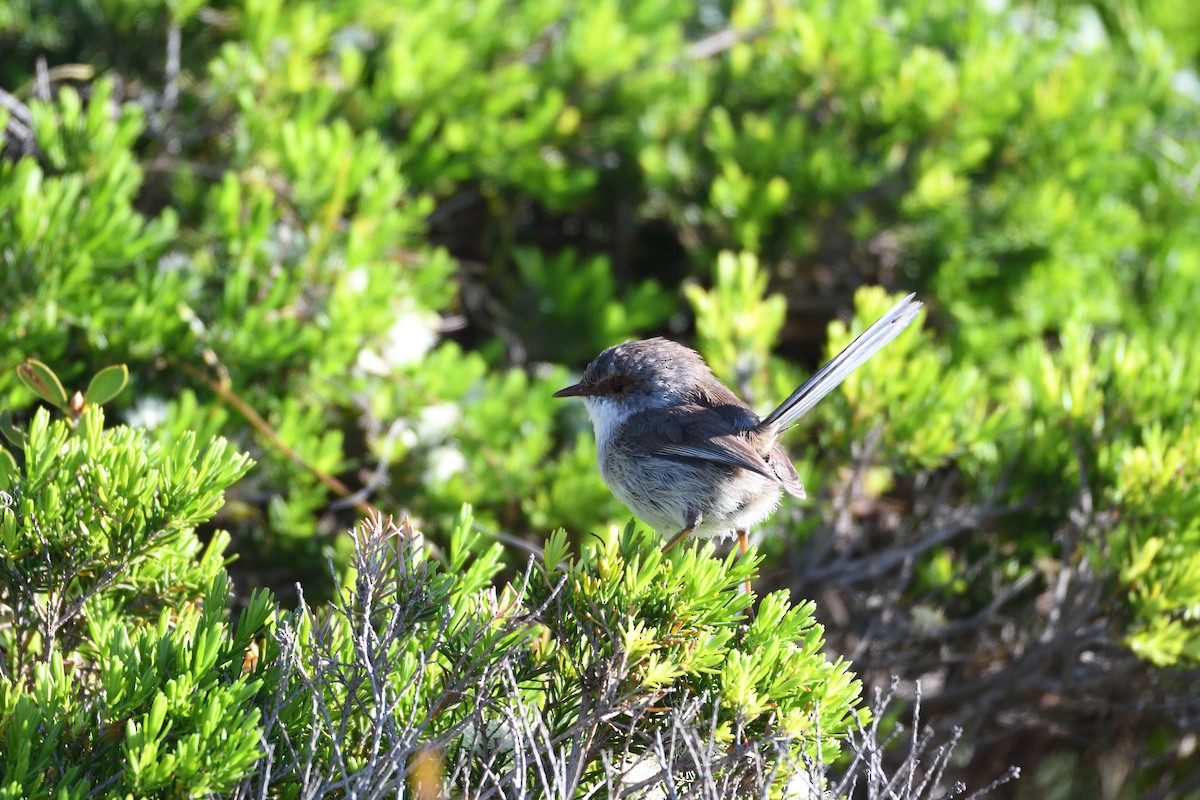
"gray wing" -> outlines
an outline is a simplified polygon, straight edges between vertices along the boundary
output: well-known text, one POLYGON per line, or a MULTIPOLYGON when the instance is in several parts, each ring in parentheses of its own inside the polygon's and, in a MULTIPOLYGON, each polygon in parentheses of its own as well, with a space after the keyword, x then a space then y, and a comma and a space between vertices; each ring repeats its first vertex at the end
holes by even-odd
POLYGON ((781 484, 789 493, 803 497, 804 490, 794 469, 781 447, 775 445, 765 455, 758 452, 750 438, 750 431, 756 421, 749 412, 735 407, 710 408, 697 405, 686 405, 669 410, 656 410, 643 415, 642 424, 626 427, 643 431, 643 445, 647 451, 662 458, 701 460, 750 471, 781 484))
POLYGON ((789 494, 802 499, 806 497, 806 492, 800 478, 782 445, 777 444, 770 452, 766 454, 765 459, 774 471, 778 480, 789 494))

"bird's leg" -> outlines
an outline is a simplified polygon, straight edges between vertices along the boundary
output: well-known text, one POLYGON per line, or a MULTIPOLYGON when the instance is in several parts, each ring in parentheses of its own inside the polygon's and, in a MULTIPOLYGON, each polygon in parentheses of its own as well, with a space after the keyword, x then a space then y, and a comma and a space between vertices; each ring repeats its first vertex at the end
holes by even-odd
POLYGON ((698 509, 692 508, 685 509, 682 529, 667 542, 662 548, 662 552, 667 552, 689 537, 701 523, 703 519, 703 513, 698 509))
MULTIPOLYGON (((738 529, 736 532, 738 537, 739 557, 745 555, 748 550, 748 535, 746 529, 738 529)), ((746 594, 750 594, 751 590, 751 584, 748 579, 744 584, 744 589, 746 594)))
POLYGON ((685 527, 665 544, 662 549, 664 553, 669 551, 689 536, 694 531, 694 527, 685 527))

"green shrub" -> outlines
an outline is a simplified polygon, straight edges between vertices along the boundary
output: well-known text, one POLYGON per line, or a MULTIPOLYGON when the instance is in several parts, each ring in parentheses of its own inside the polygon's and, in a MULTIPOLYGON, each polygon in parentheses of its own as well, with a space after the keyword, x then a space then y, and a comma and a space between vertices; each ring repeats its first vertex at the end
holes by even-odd
MULTIPOLYGON (((549 531, 566 527, 583 560, 594 546, 584 533, 625 525, 628 515, 601 485, 583 410, 549 399, 596 350, 625 338, 662 333, 693 343, 756 408, 767 409, 888 303, 883 290, 917 289, 928 315, 812 413, 789 441, 811 499, 787 505, 762 532, 763 588, 818 599, 830 649, 873 665, 865 680, 924 678, 939 725, 965 724, 1023 766, 1068 767, 1063 793, 1091 797, 1100 789, 1091 764, 1130 761, 1127 795, 1195 779, 1184 742, 1192 701, 1173 671, 1195 669, 1199 643, 1195 426, 1199 343, 1191 321, 1200 284, 1195 17, 1159 0, 1097 4, 862 0, 826 4, 400 3, 259 0, 217 7, 147 1, 132 5, 11 3, 0 11, 0 77, 5 154, 0 165, 0 402, 24 430, 47 398, 23 386, 12 368, 34 357, 60 371, 67 399, 105 364, 127 363, 133 390, 109 402, 109 416, 137 424, 164 451, 221 435, 256 460, 213 523, 231 530, 239 587, 303 579, 313 608, 335 592, 324 558, 343 568, 356 555, 346 531, 368 506, 412 515, 442 549, 465 502, 488 535, 540 549, 549 531)), ((213 585, 208 573, 147 607, 143 621, 213 585)))
POLYGON ((654 756, 668 764, 690 759, 691 781, 744 772, 733 754, 759 746, 778 763, 767 773, 749 776, 764 786, 783 784, 802 763, 828 763, 854 721, 861 688, 843 663, 826 661, 811 603, 792 608, 781 593, 764 598, 753 621, 745 620, 754 597, 738 590, 754 573, 757 557, 717 560, 709 548, 664 555, 648 535, 629 527, 569 559, 564 532, 551 536, 541 562, 531 563, 522 582, 494 588, 504 550, 497 544, 481 549, 466 509, 437 560, 408 523, 398 529, 378 521, 355 531, 354 575, 328 608, 280 613, 268 593, 252 592, 234 627, 225 618, 230 584, 222 563, 229 535, 217 531, 204 547, 196 530, 213 516, 227 487, 251 467, 218 438, 201 451, 187 434, 170 451, 129 426, 103 430, 103 412, 91 404, 75 423, 38 411, 16 455, 22 463, 0 498, 0 795, 5 797, 182 796, 232 795, 268 787, 273 795, 371 791, 404 786, 407 764, 418 752, 444 751, 446 787, 555 788, 531 763, 541 758, 574 766, 558 778, 580 788, 622 779, 617 765, 654 756), (713 751, 703 758, 679 745, 661 749, 661 731, 700 708, 713 716, 713 751))
POLYGON ((37 412, 19 451, 21 474, 10 475, 0 503, 0 727, 0 794, 6 797, 88 796, 91 791, 146 796, 165 791, 188 796, 230 791, 262 755, 258 739, 260 713, 254 702, 263 681, 243 667, 247 651, 262 636, 273 605, 269 598, 254 592, 233 631, 225 620, 230 585, 222 565, 229 534, 216 531, 204 545, 196 531, 221 505, 223 490, 248 471, 250 462, 216 439, 201 453, 194 436, 185 433, 171 449, 147 441, 141 431, 123 426, 105 431, 103 412, 94 404, 84 411, 76 426, 37 412))

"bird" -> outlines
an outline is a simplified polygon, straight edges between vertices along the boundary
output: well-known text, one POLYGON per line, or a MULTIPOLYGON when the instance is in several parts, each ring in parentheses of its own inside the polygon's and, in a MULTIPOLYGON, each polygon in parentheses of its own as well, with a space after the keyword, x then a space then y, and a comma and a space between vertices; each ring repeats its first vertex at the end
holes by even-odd
POLYGON ((891 308, 843 350, 815 373, 762 419, 714 375, 700 354, 685 345, 660 337, 622 343, 604 350, 586 366, 579 382, 553 393, 556 398, 578 397, 584 400, 596 436, 598 469, 607 487, 631 512, 663 535, 673 534, 662 549, 667 552, 690 536, 707 539, 737 536, 741 554, 748 550, 748 531, 768 518, 777 508, 784 493, 804 499, 805 487, 780 441, 782 434, 852 373, 908 327, 923 306, 912 293, 891 308))

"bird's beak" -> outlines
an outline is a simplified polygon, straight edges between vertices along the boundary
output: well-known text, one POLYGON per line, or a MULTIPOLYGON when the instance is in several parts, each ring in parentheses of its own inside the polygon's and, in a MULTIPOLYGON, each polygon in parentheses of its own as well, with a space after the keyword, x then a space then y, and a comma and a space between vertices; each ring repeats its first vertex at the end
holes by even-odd
POLYGON ((587 397, 595 394, 594 388, 588 387, 581 383, 567 387, 556 392, 551 396, 556 398, 569 397, 587 397))

